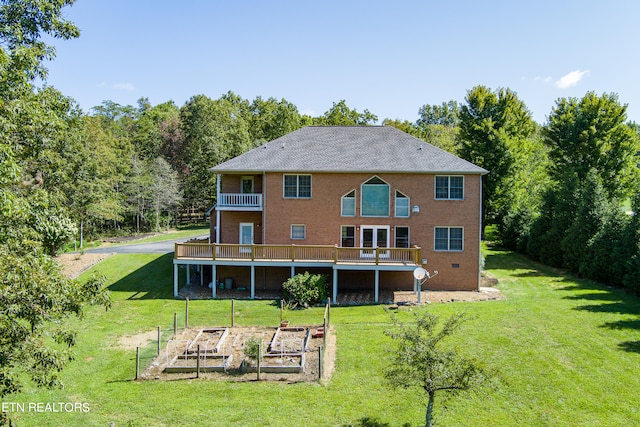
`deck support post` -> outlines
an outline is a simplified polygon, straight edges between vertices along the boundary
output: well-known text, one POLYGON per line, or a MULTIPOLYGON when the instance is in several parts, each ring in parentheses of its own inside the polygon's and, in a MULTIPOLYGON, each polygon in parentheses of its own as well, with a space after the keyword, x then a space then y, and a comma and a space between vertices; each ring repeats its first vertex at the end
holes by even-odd
POLYGON ((200 276, 200 286, 203 286, 204 284, 204 269, 202 265, 198 265, 198 269, 200 276))
POLYGON ((375 277, 374 282, 374 302, 377 303, 379 302, 379 275, 380 271, 376 268, 374 272, 375 277))
POLYGON ((188 264, 186 266, 186 285, 190 285, 191 281, 190 274, 191 270, 191 266, 192 265, 188 264))
POLYGON ((251 284, 250 299, 252 299, 252 301, 255 297, 255 265, 251 265, 251 284))
POLYGON ((333 304, 337 304, 338 284, 338 270, 334 268, 333 271, 333 286, 332 299, 333 304))
POLYGON ((217 278, 216 270, 216 266, 214 263, 212 266, 212 291, 212 298, 216 298, 217 290, 217 283, 216 276, 217 278))
POLYGON ((174 298, 178 297, 178 264, 175 264, 174 262, 174 275, 173 280, 174 298))
POLYGON ((291 269, 290 276, 292 279, 295 275, 295 265, 291 265, 291 269))

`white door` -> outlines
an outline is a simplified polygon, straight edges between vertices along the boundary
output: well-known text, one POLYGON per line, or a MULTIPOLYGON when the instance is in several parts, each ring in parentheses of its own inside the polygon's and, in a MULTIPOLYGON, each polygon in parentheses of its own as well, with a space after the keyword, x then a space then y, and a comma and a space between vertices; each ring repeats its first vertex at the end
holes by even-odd
MULTIPOLYGON (((389 226, 361 226, 361 246, 364 248, 389 248, 389 226)), ((362 256, 367 257, 371 257, 375 255, 373 250, 362 250, 362 256)), ((388 256, 388 250, 380 253, 380 256, 388 256)))
MULTIPOLYGON (((241 245, 252 245, 254 242, 254 223, 240 223, 240 232, 239 241, 241 245)), ((251 248, 247 247, 241 247, 240 250, 241 253, 246 253, 251 252, 251 248)))

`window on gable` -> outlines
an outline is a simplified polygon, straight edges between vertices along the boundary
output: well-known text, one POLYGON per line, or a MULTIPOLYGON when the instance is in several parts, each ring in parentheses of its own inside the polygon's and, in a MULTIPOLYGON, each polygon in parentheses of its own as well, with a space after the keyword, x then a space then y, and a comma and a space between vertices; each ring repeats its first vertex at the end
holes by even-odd
POLYGON ((405 195, 398 191, 396 191, 395 196, 395 217, 409 217, 409 198, 405 195))
POLYGON ((311 175, 284 175, 284 198, 311 198, 311 175))
POLYGON ((361 216, 366 217, 389 217, 389 185, 377 177, 373 177, 362 185, 361 190, 361 216))
POLYGON ((439 200, 464 200, 464 181, 463 176, 435 176, 435 198, 439 200))
POLYGON ((341 204, 341 216, 351 217, 355 216, 355 190, 354 190, 343 196, 342 195, 341 204))
POLYGON ((435 234, 434 249, 437 251, 463 251, 463 227, 435 227, 435 234))
POLYGON ((300 240, 304 240, 306 237, 306 226, 304 225, 291 225, 291 239, 300 240))

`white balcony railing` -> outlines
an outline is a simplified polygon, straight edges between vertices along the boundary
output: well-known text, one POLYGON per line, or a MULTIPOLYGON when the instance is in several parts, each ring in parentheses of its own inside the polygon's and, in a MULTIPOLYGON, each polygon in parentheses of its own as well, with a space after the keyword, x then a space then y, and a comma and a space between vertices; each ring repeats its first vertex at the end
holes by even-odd
POLYGON ((217 206, 221 208, 262 208, 262 194, 239 194, 223 193, 222 195, 221 193, 217 202, 217 206))

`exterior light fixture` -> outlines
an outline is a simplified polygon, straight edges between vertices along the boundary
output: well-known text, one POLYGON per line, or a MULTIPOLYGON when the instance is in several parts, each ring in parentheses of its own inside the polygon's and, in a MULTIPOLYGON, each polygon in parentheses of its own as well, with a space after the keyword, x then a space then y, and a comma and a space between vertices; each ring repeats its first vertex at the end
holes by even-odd
POLYGON ((413 205, 412 209, 412 213, 415 214, 419 214, 420 212, 420 207, 417 205, 413 205))

